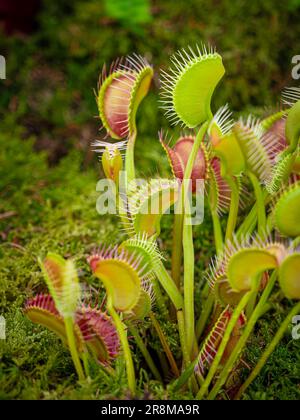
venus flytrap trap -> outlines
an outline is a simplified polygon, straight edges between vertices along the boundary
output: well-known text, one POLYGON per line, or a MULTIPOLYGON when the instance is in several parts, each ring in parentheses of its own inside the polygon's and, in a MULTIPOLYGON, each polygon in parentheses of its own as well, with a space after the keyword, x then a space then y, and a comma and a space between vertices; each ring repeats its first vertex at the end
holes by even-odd
MULTIPOLYGON (((40 295, 28 302, 24 311, 30 319, 54 331, 69 348, 79 377, 84 380, 82 361, 87 377, 89 373, 89 358, 94 357, 111 375, 115 374, 114 359, 124 360, 127 385, 133 397, 142 391, 137 379, 139 373, 134 365, 132 340, 139 349, 153 378, 170 392, 184 392, 187 386, 196 399, 214 399, 227 389, 229 379, 239 364, 259 319, 269 310, 275 309, 269 302, 276 301, 274 289, 277 283, 286 299, 300 300, 300 256, 299 252, 300 200, 300 156, 299 151, 300 129, 300 91, 297 87, 286 90, 282 107, 260 119, 253 117, 235 119, 228 104, 213 112, 212 99, 225 72, 222 58, 213 47, 183 49, 171 57, 172 67, 161 76, 161 103, 172 125, 179 124, 185 129, 173 143, 160 131, 159 140, 167 156, 170 168, 170 179, 137 180, 135 176, 134 145, 139 140, 136 117, 139 104, 148 93, 153 75, 153 69, 144 58, 136 55, 115 62, 108 73, 104 69, 100 78, 97 99, 99 114, 110 141, 96 140, 92 146, 100 154, 104 174, 115 186, 117 208, 123 227, 123 237, 119 244, 100 248, 87 258, 95 281, 105 288, 106 296, 101 308, 81 302, 80 287, 73 263, 51 253, 41 265, 51 295, 40 295), (195 272, 196 257, 191 209, 199 194, 205 195, 213 224, 215 256, 207 265, 199 301, 195 299, 195 288, 202 284, 195 272), (172 256, 170 265, 160 249, 163 216, 173 219, 172 256), (160 350, 154 350, 150 343, 154 333, 159 340, 160 350), (169 325, 177 331, 175 340, 166 332, 169 325), (246 188, 250 185, 253 194, 247 198, 246 188), (195 318, 196 310, 201 309, 199 320, 195 318)), ((284 322, 236 397, 240 397, 255 377, 283 335, 293 315, 300 309, 297 303, 284 322)))
POLYGON ((130 254, 123 249, 119 250, 117 246, 110 249, 101 249, 100 252, 93 255, 89 258, 90 265, 94 273, 104 284, 107 291, 107 307, 115 323, 121 343, 124 354, 129 388, 134 395, 136 390, 135 373, 131 353, 128 341, 126 327, 116 311, 123 313, 134 311, 141 296, 143 283, 148 283, 150 273, 147 269, 147 263, 141 264, 143 261, 142 256, 134 253, 130 254))
POLYGON ((83 380, 84 376, 81 361, 83 361, 86 373, 89 374, 88 363, 88 352, 101 364, 107 368, 110 373, 114 372, 110 368, 111 361, 119 354, 119 341, 116 329, 111 319, 107 314, 91 304, 81 303, 81 292, 77 277, 76 271, 72 261, 66 261, 57 254, 49 254, 40 264, 51 295, 41 294, 27 301, 25 308, 25 314, 31 321, 44 326, 56 333, 69 348, 79 379, 83 380))
POLYGON ((300 195, 300 182, 295 182, 297 183, 293 183, 284 190, 280 194, 273 211, 273 221, 276 228, 282 235, 289 237, 296 237, 300 235, 299 215, 300 195), (286 218, 287 213, 290 217, 286 218))
POLYGON ((106 178, 110 179, 116 183, 118 183, 119 174, 123 167, 123 161, 121 153, 119 148, 118 147, 114 147, 114 145, 110 145, 112 146, 106 146, 104 153, 103 151, 102 160, 102 165, 104 173, 106 177, 106 178))
POLYGON ((64 321, 68 344, 72 357, 75 366, 78 374, 79 379, 84 379, 84 375, 78 353, 75 340, 74 331, 74 316, 80 295, 80 287, 76 271, 72 261, 66 261, 58 255, 54 254, 48 254, 44 261, 40 263, 47 285, 59 312, 62 316, 64 321))
MULTIPOLYGON (((166 114, 173 124, 181 123, 182 127, 195 128, 202 124, 195 138, 184 168, 183 180, 191 180, 193 169, 196 173, 195 163, 199 158, 199 150, 207 130, 209 122, 212 118, 211 105, 212 96, 216 87, 222 78, 225 72, 221 56, 212 48, 203 46, 202 51, 197 47, 196 53, 190 46, 188 52, 184 50, 180 51, 171 58, 173 66, 168 73, 163 72, 162 81, 163 87, 162 92, 163 102, 166 114)), ((173 263, 175 267, 174 271, 180 272, 182 252, 181 245, 183 249, 184 263, 184 311, 186 334, 186 343, 188 352, 192 355, 193 349, 197 346, 195 334, 194 303, 194 253, 192 228, 189 223, 188 217, 185 213, 187 192, 183 181, 179 201, 180 213, 174 225, 174 232, 173 263)), ((176 284, 181 280, 177 279, 176 284)))
POLYGON ((126 169, 129 183, 135 178, 134 157, 134 146, 137 133, 136 122, 136 115, 139 104, 147 94, 153 75, 153 70, 146 60, 140 56, 136 55, 115 61, 111 66, 108 75, 104 65, 99 81, 97 100, 100 117, 108 135, 114 139, 118 140, 127 138, 126 159, 126 169))

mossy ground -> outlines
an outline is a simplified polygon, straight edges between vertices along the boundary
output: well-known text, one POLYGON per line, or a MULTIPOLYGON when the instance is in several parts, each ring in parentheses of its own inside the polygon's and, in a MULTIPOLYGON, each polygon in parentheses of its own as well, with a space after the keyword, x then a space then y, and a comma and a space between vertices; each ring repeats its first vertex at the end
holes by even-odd
MULTIPOLYGON (((88 383, 78 384, 70 356, 56 337, 46 330, 33 324, 23 316, 22 309, 27 298, 46 289, 36 259, 50 251, 75 258, 82 282, 96 285, 86 262, 86 257, 99 243, 119 241, 120 237, 118 217, 101 218, 96 211, 96 182, 101 175, 98 162, 89 149, 89 142, 99 135, 97 131, 99 122, 91 117, 97 112, 92 92, 102 62, 131 51, 151 51, 155 65, 167 63, 167 56, 178 47, 204 39, 214 42, 227 52, 225 56, 229 76, 220 92, 219 103, 229 100, 239 109, 246 105, 255 108, 273 100, 284 84, 289 71, 287 45, 294 45, 299 33, 297 4, 293 1, 294 13, 289 12, 287 3, 274 8, 273 1, 259 2, 233 7, 231 2, 224 1, 217 11, 213 3, 193 1, 190 9, 171 1, 154 2, 152 24, 144 28, 129 28, 111 22, 101 15, 96 23, 98 1, 75 0, 71 8, 65 0, 55 7, 54 2, 46 1, 44 10, 40 15, 38 32, 28 38, 1 39, 0 46, 7 53, 8 79, 1 87, 0 179, 0 314, 5 316, 7 323, 7 341, 0 340, 0 398, 21 399, 92 399, 108 397, 115 398, 128 396, 121 360, 117 368, 117 380, 113 380, 93 366, 93 380, 88 383), (276 79, 276 90, 271 90, 276 79), (265 77, 257 79, 258 72, 265 77)), ((291 332, 287 331, 286 335, 259 376, 246 393, 245 399, 300 399, 300 341, 291 340, 291 332)), ((142 106, 139 119, 140 141, 137 145, 137 162, 141 174, 166 173, 159 143, 154 141, 158 129, 166 124, 158 111, 156 93, 150 95, 142 106)), ((277 307, 261 320, 244 356, 245 363, 253 366, 266 345, 271 339, 288 310, 290 303, 283 300, 277 307)), ((197 280, 196 299, 198 312, 199 284, 202 274, 214 252, 210 219, 206 217, 204 224, 195 230, 195 239, 197 260, 196 273, 197 280)), ((171 395, 147 374, 141 355, 132 342, 136 365, 139 369, 139 394, 159 398, 190 398, 188 391, 171 395)), ((170 248, 170 218, 165 217, 161 246, 166 253, 170 248)), ((169 323, 163 322, 163 327, 174 351, 178 340, 176 329, 169 323)), ((146 337, 153 349, 157 348, 158 342, 150 335, 146 337)), ((240 373, 246 378, 247 368, 240 373)))

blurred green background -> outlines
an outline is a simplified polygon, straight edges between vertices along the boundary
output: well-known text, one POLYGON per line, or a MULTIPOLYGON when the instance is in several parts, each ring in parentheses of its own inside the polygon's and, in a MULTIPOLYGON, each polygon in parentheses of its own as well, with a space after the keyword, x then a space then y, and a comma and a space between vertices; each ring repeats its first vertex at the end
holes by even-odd
POLYGON ((168 126, 162 112, 157 108, 158 70, 168 66, 169 56, 179 48, 203 42, 215 45, 223 57, 227 73, 217 92, 214 102, 215 109, 228 101, 235 111, 270 106, 278 102, 281 90, 291 83, 291 60, 294 55, 299 54, 298 43, 300 32, 300 0, 235 1, 227 0, 189 0, 185 1, 159 0, 63 0, 59 1, 43 0, 31 34, 8 37, 3 33, 0 40, 0 53, 7 58, 7 81, 1 81, 0 110, 1 131, 19 126, 23 128, 23 137, 35 136, 37 149, 49 149, 50 159, 54 160, 70 151, 71 144, 78 148, 87 149, 91 140, 96 136, 99 122, 93 118, 97 113, 93 90, 97 85, 98 76, 104 62, 109 63, 117 57, 135 52, 145 55, 153 63, 156 73, 154 88, 139 114, 139 130, 141 136, 156 138, 159 128, 168 126))
MULTIPOLYGON (((0 398, 96 398, 100 395, 122 396, 122 377, 118 383, 108 384, 101 378, 83 387, 74 386, 74 370, 68 354, 52 334, 24 319, 21 308, 28 297, 45 288, 36 260, 50 250, 58 252, 67 257, 75 257, 83 281, 89 282, 91 277, 85 261, 87 253, 101 242, 118 238, 117 219, 100 219, 95 210, 96 197, 95 186, 101 172, 99 162, 90 147, 91 140, 102 138, 94 94, 99 74, 104 63, 108 64, 117 57, 135 52, 146 56, 157 71, 152 90, 139 109, 138 118, 137 164, 141 174, 168 173, 157 137, 158 129, 170 127, 158 107, 159 69, 168 67, 169 56, 181 47, 204 43, 215 45, 223 57, 227 73, 215 95, 213 109, 227 102, 236 113, 252 111, 259 114, 279 101, 281 91, 285 86, 296 84, 291 79, 292 57, 300 53, 300 0, 209 0, 104 0, 42 0, 33 19, 34 1, 0 0, 0 54, 5 56, 7 64, 7 80, 0 80, 0 311, 7 319, 7 341, 0 340, 0 398), (16 3, 15 11, 8 8, 16 3)), ((245 397, 251 399, 300 399, 299 379, 300 375, 299 342, 291 342, 289 333, 245 397)), ((252 366, 283 318, 287 307, 278 303, 276 315, 261 325, 260 333, 254 337, 245 360, 252 366)), ((196 230, 197 265, 196 270, 198 285, 202 272, 213 254, 210 219, 206 219, 205 225, 196 230)), ((143 377, 150 391, 158 398, 167 398, 165 393, 143 377)), ((161 246, 168 251, 171 233, 165 235, 161 246)), ((171 345, 179 341, 170 333, 171 345)), ((137 351, 135 363, 139 366, 141 362, 137 351)))

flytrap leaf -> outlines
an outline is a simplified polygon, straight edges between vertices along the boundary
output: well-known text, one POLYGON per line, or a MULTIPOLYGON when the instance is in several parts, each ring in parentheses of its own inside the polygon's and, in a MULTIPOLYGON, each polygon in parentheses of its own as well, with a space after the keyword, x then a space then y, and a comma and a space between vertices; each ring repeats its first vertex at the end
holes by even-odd
POLYGON ((293 163, 292 172, 297 175, 300 176, 300 155, 298 151, 298 154, 297 154, 293 163))
POLYGON ((288 148, 288 152, 294 152, 297 148, 299 144, 300 136, 300 99, 299 101, 295 103, 289 111, 288 114, 286 122, 286 139, 289 146, 288 148))
POLYGON ((212 48, 203 47, 202 52, 197 45, 196 52, 189 47, 189 51, 183 50, 179 51, 171 58, 174 68, 171 68, 169 73, 162 72, 162 99, 163 107, 166 111, 166 115, 174 125, 180 122, 184 126, 193 128, 204 122, 212 117, 211 108, 211 99, 215 89, 222 78, 225 72, 221 56, 212 48))
MULTIPOLYGON (((83 305, 77 309, 75 316, 74 330, 76 346, 81 354, 85 350, 85 344, 98 362, 105 364, 110 363, 112 359, 116 357, 118 353, 120 344, 116 328, 108 315, 95 308, 87 307, 83 305)), ((68 347, 68 343, 64 320, 56 308, 53 298, 49 295, 44 295, 40 294, 27 302, 24 311, 27 317, 33 322, 47 328, 56 334, 63 342, 68 347)))
POLYGON ((231 197, 231 189, 227 181, 222 177, 221 172, 221 164, 219 158, 212 158, 210 165, 210 169, 209 186, 210 184, 209 196, 210 206, 212 210, 216 212, 220 215, 228 211, 230 207, 231 197))
MULTIPOLYGON (((184 174, 188 161, 190 155, 195 141, 195 136, 189 135, 185 135, 180 137, 172 148, 167 144, 163 137, 162 132, 160 136, 160 141, 164 149, 167 154, 168 160, 174 177, 182 181, 184 178, 184 174)), ((196 190, 197 184, 197 180, 204 180, 208 178, 209 172, 209 155, 204 144, 202 143, 197 153, 194 165, 191 173, 192 187, 193 192, 197 191, 196 190)))
POLYGON ((116 147, 111 147, 107 146, 104 151, 102 157, 102 165, 104 173, 107 179, 112 179, 116 184, 118 181, 119 174, 123 167, 123 161, 122 156, 119 149, 116 147))
POLYGON ((225 278, 220 278, 215 281, 213 290, 215 294, 217 300, 223 305, 229 305, 230 307, 234 307, 238 305, 238 304, 246 292, 247 291, 243 291, 237 292, 233 291, 231 286, 227 279, 225 278))
POLYGON ((271 194, 274 194, 278 192, 283 184, 287 181, 292 172, 294 173, 297 154, 296 150, 292 147, 289 147, 289 142, 286 135, 287 116, 291 110, 289 109, 285 109, 272 114, 264 119, 260 124, 264 132, 262 139, 265 148, 268 152, 269 158, 272 164, 272 170, 269 177, 264 180, 267 191, 271 194))
MULTIPOLYGON (((211 329, 203 344, 197 359, 197 363, 195 369, 196 373, 200 373, 203 377, 208 368, 212 363, 216 355, 221 343, 225 333, 227 327, 232 315, 232 309, 226 308, 221 314, 211 329)), ((241 332, 241 328, 245 325, 246 321, 244 314, 242 314, 239 318, 233 330, 221 360, 222 365, 226 361, 236 344, 240 336, 241 332)))
POLYGON ((271 175, 266 181, 265 185, 268 192, 273 195, 277 193, 285 182, 287 181, 291 173, 293 172, 296 158, 296 153, 289 153, 284 155, 280 156, 279 161, 275 163, 272 170, 271 175))
POLYGON ((274 133, 274 130, 278 136, 278 137, 282 137, 285 131, 285 123, 288 110, 284 109, 282 110, 276 110, 278 111, 272 113, 266 117, 261 121, 261 125, 264 130, 266 131, 270 131, 274 133))
POLYGON ((290 186, 287 190, 283 192, 275 206, 274 211, 274 221, 277 228, 281 234, 287 236, 292 237, 296 237, 300 235, 300 181, 295 184, 290 186))
POLYGON ((124 60, 119 60, 112 64, 110 73, 107 77, 105 66, 100 79, 98 95, 97 99, 100 118, 105 128, 110 136, 115 139, 121 139, 129 137, 136 131, 136 113, 139 105, 148 92, 153 75, 152 67, 148 64, 146 60, 140 56, 134 54, 134 57, 128 57, 124 60))
POLYGON ((109 364, 119 354, 120 346, 119 337, 115 326, 111 318, 105 313, 96 308, 83 306, 76 312, 76 323, 79 327, 87 347, 97 361, 105 365, 109 364))
MULTIPOLYGON (((55 303, 51 295, 46 295, 40 294, 26 303, 24 311, 26 316, 33 322, 43 326, 55 333, 63 342, 66 346, 68 342, 66 334, 64 318, 60 314, 55 305, 55 303)), ((83 350, 84 341, 79 327, 75 323, 74 328, 75 339, 77 344, 78 349, 81 351, 83 350)))
POLYGON ((73 262, 70 260, 66 260, 54 253, 49 253, 44 261, 40 261, 40 265, 49 290, 55 302, 55 304, 59 312, 64 318, 73 316, 76 310, 81 293, 77 272, 73 262))
POLYGON ((278 275, 281 288, 287 298, 292 299, 300 300, 300 253, 295 253, 290 255, 284 260, 279 269, 278 275))
POLYGON ((119 250, 117 247, 107 249, 103 248, 100 252, 91 256, 88 260, 95 276, 100 279, 103 283, 109 296, 111 297, 114 307, 118 310, 124 312, 131 311, 138 301, 140 296, 143 281, 146 281, 149 271, 141 264, 142 258, 135 254, 130 254, 123 249, 119 250))
POLYGON ((142 257, 140 265, 145 267, 146 270, 154 270, 163 258, 163 257, 159 249, 156 241, 152 238, 148 238, 146 233, 142 234, 138 234, 133 237, 126 240, 121 244, 119 248, 120 250, 124 249, 131 255, 133 254, 142 257))
MULTIPOLYGON (((224 250, 223 254, 212 260, 209 270, 207 274, 207 278, 211 288, 215 289, 216 284, 218 292, 224 296, 228 292, 238 293, 248 291, 254 286, 260 286, 256 284, 265 272, 277 268, 285 257, 287 252, 285 246, 279 243, 273 242, 263 242, 259 237, 257 240, 249 238, 239 243, 235 238, 232 242, 228 242, 224 250), (231 285, 229 289, 227 282, 231 285), (225 288, 222 287, 225 282, 225 288)), ((235 304, 235 302, 228 301, 229 304, 235 304)), ((235 300, 235 295, 229 297, 235 300)))
POLYGON ((131 311, 128 315, 130 320, 144 320, 150 313, 152 309, 153 301, 153 295, 150 287, 149 286, 148 290, 142 289, 137 304, 133 307, 131 311))
POLYGON ((261 249, 245 249, 239 251, 230 258, 227 269, 228 280, 231 286, 234 291, 246 291, 251 289, 258 276, 269 270, 274 269, 278 266, 278 262, 276 256, 271 254, 269 251, 261 249))
POLYGON ((214 148, 215 153, 220 159, 222 163, 222 175, 225 176, 227 175, 232 176, 239 176, 244 172, 245 168, 245 160, 242 152, 235 135, 233 132, 231 132, 220 138, 219 142, 214 148))
POLYGON ((267 135, 264 137, 264 131, 259 120, 257 120, 250 115, 246 121, 241 120, 234 125, 233 131, 241 149, 246 163, 246 168, 256 176, 261 182, 265 182, 272 177, 273 161, 273 150, 276 149, 276 139, 267 135))
MULTIPOLYGON (((155 270, 159 263, 163 258, 158 248, 156 241, 152 238, 148 239, 146 234, 141 235, 139 234, 125 241, 120 245, 119 250, 126 250, 129 255, 135 255, 141 258, 140 266, 145 268, 142 274, 146 274, 147 272, 155 270)), ((151 278, 149 277, 150 282, 142 284, 142 287, 138 302, 136 304, 131 310, 129 315, 130 319, 134 319, 141 320, 147 317, 152 309, 154 298, 151 282, 151 278)))
POLYGON ((221 160, 222 166, 222 176, 239 176, 245 169, 245 159, 236 137, 232 130, 234 123, 232 119, 232 113, 229 109, 227 104, 219 109, 213 118, 208 129, 210 141, 214 154, 221 160))
POLYGON ((160 224, 162 216, 177 202, 179 195, 179 185, 177 180, 171 180, 153 179, 140 187, 136 190, 130 192, 128 203, 133 229, 136 234, 146 234, 149 239, 151 237, 156 238, 160 233, 160 224))

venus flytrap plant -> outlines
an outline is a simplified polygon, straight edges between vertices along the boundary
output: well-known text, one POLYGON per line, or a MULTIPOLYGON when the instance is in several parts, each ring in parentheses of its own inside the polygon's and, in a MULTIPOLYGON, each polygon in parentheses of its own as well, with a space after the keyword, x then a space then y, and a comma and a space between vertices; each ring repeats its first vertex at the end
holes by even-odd
POLYGON ((152 308, 152 303, 154 299, 160 311, 164 316, 168 317, 168 311, 163 298, 160 286, 157 280, 157 275, 161 262, 164 258, 160 251, 156 242, 153 238, 148 238, 146 233, 142 234, 138 234, 124 241, 120 246, 120 248, 124 248, 129 252, 137 253, 142 256, 146 266, 154 273, 157 274, 151 278, 151 282, 150 286, 153 290, 152 291, 153 293, 150 297, 148 292, 148 299, 145 295, 146 301, 146 307, 149 307, 149 300, 151 300, 151 305, 149 311, 149 313, 152 308))
POLYGON ((150 272, 147 269, 147 263, 144 263, 142 255, 130 254, 124 249, 119 250, 117 246, 113 248, 103 248, 97 253, 88 258, 89 263, 95 276, 99 278, 105 286, 107 293, 107 308, 113 319, 117 330, 124 354, 129 388, 134 396, 136 389, 135 373, 130 349, 128 341, 126 328, 117 311, 123 313, 130 312, 137 306, 142 290, 142 283, 149 281, 150 272))
MULTIPOLYGON (((201 378, 203 378, 207 369, 212 363, 217 353, 219 347, 222 341, 225 332, 232 315, 232 310, 228 307, 226 307, 212 328, 209 334, 206 338, 201 349, 197 359, 196 371, 201 375, 201 378)), ((241 315, 233 331, 222 358, 221 363, 223 364, 226 360, 231 351, 232 347, 234 347, 237 337, 239 337, 239 331, 246 322, 244 314, 241 315)))
POLYGON ((229 375, 234 367, 253 329, 260 316, 261 312, 269 297, 271 293, 277 278, 277 274, 278 273, 274 272, 271 277, 267 285, 257 306, 256 306, 252 315, 248 321, 239 341, 233 350, 226 363, 218 379, 214 385, 208 396, 208 399, 215 399, 218 393, 227 380, 229 375))
POLYGON ((265 135, 269 138, 271 137, 276 143, 276 148, 273 152, 272 167, 273 165, 272 172, 266 183, 266 187, 269 193, 272 194, 276 193, 281 187, 284 182, 286 182, 290 175, 297 167, 297 162, 300 134, 299 118, 300 108, 300 90, 297 88, 288 88, 283 93, 283 102, 286 109, 271 116, 262 122, 263 127, 267 130, 265 135))
POLYGON ((134 153, 134 147, 137 134, 136 121, 136 116, 137 110, 141 102, 148 92, 153 74, 153 70, 146 60, 140 56, 136 55, 115 61, 111 66, 108 75, 104 66, 99 82, 97 100, 100 117, 108 135, 117 140, 127 139, 126 158, 125 164, 129 183, 135 178, 134 153))
MULTIPOLYGON (((153 289, 156 300, 162 314, 167 314, 167 309, 163 301, 159 287, 157 283, 156 278, 169 296, 176 310, 178 321, 178 327, 181 345, 185 362, 188 363, 189 359, 187 352, 184 320, 182 311, 183 307, 183 299, 178 289, 162 263, 163 257, 158 248, 157 244, 153 238, 148 238, 147 232, 142 235, 139 234, 125 241, 121 244, 121 248, 125 249, 129 252, 135 252, 143 256, 143 260, 156 276, 152 278, 153 289)), ((149 312, 150 317, 159 337, 168 359, 173 372, 178 377, 179 372, 169 347, 158 322, 153 312, 149 312)))
MULTIPOLYGON (((212 48, 188 48, 173 55, 171 70, 162 73, 162 106, 172 124, 179 124, 186 129, 172 145, 161 131, 159 138, 168 159, 171 170, 170 179, 135 180, 134 146, 137 138, 136 113, 141 102, 148 92, 154 72, 146 60, 137 55, 113 63, 108 74, 103 70, 97 94, 99 114, 107 134, 116 142, 94 141, 93 148, 100 153, 104 175, 115 185, 117 208, 127 236, 116 246, 102 247, 87 259, 92 272, 105 288, 106 298, 100 308, 82 300, 77 274, 73 263, 50 253, 41 266, 51 295, 39 295, 28 302, 24 310, 29 319, 54 331, 69 348, 79 379, 84 380, 82 362, 88 377, 90 354, 111 374, 115 374, 112 363, 121 354, 124 360, 128 386, 132 396, 137 394, 136 374, 128 334, 132 336, 154 378, 162 384, 168 381, 166 370, 170 368, 176 378, 168 389, 179 391, 187 382, 196 399, 215 399, 237 366, 258 321, 278 298, 272 293, 277 280, 282 294, 289 299, 300 300, 299 208, 300 204, 300 156, 299 149, 300 127, 300 90, 294 87, 284 94, 285 105, 260 120, 252 116, 234 121, 228 105, 223 106, 214 114, 211 109, 212 97, 225 72, 221 56, 212 48), (206 282, 200 294, 200 302, 195 302, 195 259, 191 207, 203 187, 206 194, 213 224, 216 255, 205 275, 206 282), (174 211, 171 275, 159 247, 163 216, 174 211), (162 376, 145 338, 149 327, 157 335, 163 352, 157 354, 164 371, 162 376), (252 183, 255 204, 238 228, 239 209, 246 210, 244 184, 252 183), (174 344, 163 331, 171 325, 177 329, 180 344, 173 353, 174 344), (201 304, 202 313, 195 323, 195 304, 201 304), (177 327, 174 322, 174 307, 177 315, 177 327), (279 234, 284 240, 273 241, 279 234), (222 219, 227 222, 224 233, 222 219)), ((239 393, 238 398, 256 376, 282 336, 293 314, 300 308, 297 304, 284 322, 239 393)))
POLYGON ((140 186, 134 185, 132 190, 129 191, 128 204, 129 218, 129 222, 132 226, 132 230, 133 234, 145 234, 150 238, 157 238, 160 233, 160 224, 163 213, 164 214, 169 210, 171 206, 177 202, 179 195, 179 186, 177 180, 153 179, 149 182, 144 183, 140 186))
MULTIPOLYGON (((125 323, 128 318, 130 327, 133 320, 136 319, 143 320, 146 316, 150 316, 155 327, 160 333, 160 339, 162 339, 161 330, 152 312, 152 300, 151 291, 152 273, 158 273, 161 257, 155 242, 147 240, 147 234, 129 239, 122 243, 121 246, 108 249, 102 249, 97 253, 89 257, 89 262, 95 275, 100 278, 106 288, 109 300, 107 304, 108 309, 115 322, 123 349, 127 368, 128 382, 131 391, 134 395, 135 389, 135 380, 134 369, 131 354, 126 335, 125 323), (119 316, 118 312, 123 313, 123 323, 119 316)), ((138 338, 137 332, 133 327, 133 332, 151 369, 157 378, 157 371, 153 369, 153 362, 138 338)), ((166 344, 164 337, 162 343, 171 364, 174 369, 174 360, 166 344)))
MULTIPOLYGON (((182 181, 184 180, 184 175, 188 160, 196 139, 195 135, 188 134, 184 134, 178 139, 173 147, 170 147, 162 132, 160 134, 160 142, 167 154, 169 163, 172 171, 173 176, 182 181)), ((173 233, 172 268, 172 277, 177 287, 180 288, 181 272, 182 250, 181 243, 178 242, 182 236, 183 226, 183 219, 180 208, 183 203, 177 203, 178 214, 175 214, 173 233)), ((197 152, 191 174, 192 186, 192 190, 195 194, 197 187, 197 180, 206 180, 209 173, 209 155, 203 142, 197 152)))
MULTIPOLYGON (((282 245, 272 242, 264 244, 257 242, 240 244, 233 244, 229 245, 223 256, 219 259, 219 263, 214 263, 213 268, 216 278, 222 276, 228 279, 230 286, 235 290, 241 292, 245 292, 240 299, 234 311, 235 318, 251 301, 251 299, 256 298, 259 286, 261 282, 261 274, 267 270, 272 269, 276 269, 280 265, 286 254, 286 250, 282 245), (253 259, 255 259, 255 266, 253 266, 253 259), (247 270, 243 269, 246 265, 247 270)), ((245 344, 247 339, 259 316, 259 313, 265 301, 257 305, 258 309, 256 313, 250 313, 250 320, 248 325, 246 325, 245 335, 243 334, 233 350, 213 390, 213 397, 216 396, 215 390, 219 390, 224 383, 229 373, 232 369, 243 346, 239 346, 239 342, 245 344), (250 328, 247 328, 250 324, 250 328)), ((197 396, 201 400, 205 395, 212 380, 217 371, 218 365, 220 363, 234 327, 233 322, 228 324, 224 337, 214 360, 208 375, 197 396)), ((267 288, 266 296, 268 297, 275 280, 273 280, 267 288)))
POLYGON ((69 348, 78 376, 80 380, 84 379, 84 375, 76 346, 74 331, 74 316, 80 296, 80 288, 76 270, 72 261, 71 260, 67 261, 58 255, 54 254, 48 254, 44 261, 40 261, 40 265, 42 269, 46 282, 50 292, 53 297, 56 306, 64 321, 69 348))
POLYGON ((258 226, 258 230, 261 237, 263 237, 266 233, 266 215, 263 191, 261 185, 265 183, 270 179, 272 172, 272 160, 276 146, 276 143, 272 136, 265 135, 260 121, 255 119, 250 116, 246 121, 242 120, 235 125, 234 132, 245 158, 247 174, 252 184, 256 199, 258 226))
POLYGON ((236 177, 242 174, 245 168, 245 163, 243 155, 233 131, 233 124, 232 115, 227 104, 219 109, 213 118, 208 129, 209 141, 214 157, 214 161, 210 187, 210 206, 214 227, 215 241, 218 255, 222 252, 223 243, 221 227, 219 221, 218 215, 225 210, 229 209, 229 217, 225 237, 225 241, 231 240, 235 229, 240 201, 240 191, 239 184, 236 177))
MULTIPOLYGON (((173 66, 168 73, 162 72, 162 87, 163 106, 166 110, 166 114, 173 124, 181 123, 181 125, 190 128, 194 128, 202 124, 197 134, 185 164, 183 180, 190 180, 193 170, 198 171, 195 165, 201 144, 207 131, 209 121, 212 117, 211 106, 211 101, 213 93, 225 72, 221 56, 212 48, 203 47, 201 52, 198 47, 196 53, 190 46, 188 51, 184 50, 180 51, 171 58, 173 66)), ((184 296, 185 302, 184 307, 188 350, 191 354, 195 343, 194 300, 194 254, 192 228, 183 210, 186 203, 187 192, 183 182, 178 201, 182 214, 175 223, 174 241, 178 243, 177 247, 183 246, 184 264, 184 296)), ((172 258, 177 270, 180 265, 181 251, 175 251, 176 258, 172 258)))
MULTIPOLYGON (((280 273, 279 280, 282 285, 285 289, 285 293, 290 297, 297 299, 299 299, 299 285, 300 281, 299 272, 299 256, 291 249, 285 249, 284 246, 277 244, 270 245, 271 254, 277 255, 278 269, 275 270, 267 284, 262 296, 252 314, 241 337, 230 356, 219 378, 208 397, 210 399, 214 399, 219 391, 226 381, 227 378, 238 358, 262 312, 263 308, 266 303, 275 284, 277 277, 277 272, 280 273)), ((289 315, 282 325, 278 333, 261 359, 265 362, 267 358, 274 349, 276 344, 278 343, 287 327, 287 320, 290 319, 289 315)), ((255 371, 253 371, 254 377, 252 373, 243 390, 247 387, 256 376, 255 371)), ((259 362, 257 370, 261 368, 263 364, 259 362)), ((299 311, 299 306, 298 304, 294 310, 299 311)), ((293 309, 291 313, 294 313, 293 309)))
MULTIPOLYGON (((254 227, 255 220, 252 215, 257 212, 260 238, 264 238, 266 231, 266 212, 265 208, 267 195, 262 186, 274 185, 282 178, 283 168, 289 174, 288 164, 284 162, 276 170, 275 159, 276 155, 284 150, 284 142, 278 134, 282 129, 288 111, 282 110, 260 121, 250 117, 245 121, 233 122, 228 106, 223 107, 213 116, 210 107, 212 94, 224 73, 221 57, 213 50, 202 50, 181 51, 172 57, 174 68, 162 76, 162 88, 163 108, 173 124, 181 123, 182 127, 195 128, 202 124, 197 134, 183 134, 174 146, 170 146, 161 133, 160 140, 167 154, 173 176, 183 182, 179 194, 174 192, 168 205, 174 205, 182 211, 175 212, 172 264, 172 276, 175 283, 175 287, 160 258, 152 269, 177 309, 179 330, 185 364, 187 367, 196 345, 194 330, 194 252, 191 227, 188 222, 189 215, 185 213, 188 188, 183 181, 193 180, 190 187, 195 193, 196 180, 201 179, 209 184, 209 201, 213 219, 218 259, 210 277, 215 294, 210 295, 211 301, 200 321, 200 332, 202 331, 208 318, 214 296, 223 305, 229 305, 232 309, 232 316, 225 330, 211 367, 197 397, 204 397, 216 372, 239 318, 247 305, 249 317, 256 308, 257 297, 269 270, 278 270, 284 250, 279 244, 255 242, 238 246, 233 241, 242 192, 239 177, 243 174, 248 175, 253 186, 257 202, 257 210, 252 212, 251 231, 254 227), (182 299, 179 291, 181 266, 182 250, 184 254, 184 318, 182 311, 182 299), (224 245, 222 230, 219 221, 220 215, 229 210, 229 214, 224 245), (251 268, 248 272, 244 270, 245 264, 251 268), (202 95, 197 94, 201 87, 202 95), (209 142, 205 141, 208 133, 209 142)), ((156 217, 148 211, 151 201, 164 201, 164 194, 168 195, 171 191, 169 185, 165 188, 156 180, 157 189, 149 193, 149 184, 143 185, 139 190, 136 185, 129 193, 128 215, 129 235, 145 235, 146 240, 154 240, 160 235, 160 220, 162 215, 169 208, 163 206, 156 217)))
POLYGON ((221 57, 214 48, 203 46, 201 49, 197 46, 195 51, 191 48, 181 50, 171 57, 173 68, 168 72, 162 71, 162 101, 163 107, 166 111, 166 115, 173 125, 179 123, 183 126, 193 128, 198 126, 211 118, 211 99, 215 89, 222 78, 225 72, 221 57))
POLYGON ((82 359, 87 375, 88 373, 88 352, 112 374, 111 361, 119 354, 119 341, 115 327, 110 319, 104 311, 89 303, 81 303, 80 290, 76 273, 75 268, 72 261, 66 261, 57 254, 48 254, 45 260, 40 263, 51 295, 40 294, 28 301, 25 306, 25 315, 33 322, 42 325, 54 332, 69 347, 76 370, 80 379, 84 379, 80 358, 82 359))

